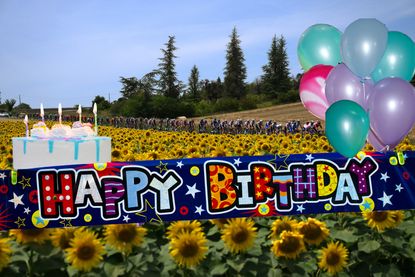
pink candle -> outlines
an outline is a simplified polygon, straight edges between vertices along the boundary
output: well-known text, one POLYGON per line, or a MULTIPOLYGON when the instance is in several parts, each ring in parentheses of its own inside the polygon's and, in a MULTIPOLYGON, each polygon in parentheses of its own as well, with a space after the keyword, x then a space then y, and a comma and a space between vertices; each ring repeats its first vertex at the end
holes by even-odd
POLYGON ((28 122, 28 117, 29 116, 25 115, 24 121, 26 128, 26 137, 29 137, 29 133, 28 122))

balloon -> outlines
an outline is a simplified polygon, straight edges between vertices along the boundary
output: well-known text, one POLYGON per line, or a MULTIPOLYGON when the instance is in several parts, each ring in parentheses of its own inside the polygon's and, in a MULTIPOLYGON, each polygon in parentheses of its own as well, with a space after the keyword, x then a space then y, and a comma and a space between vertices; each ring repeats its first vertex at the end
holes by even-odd
POLYGON ((349 68, 352 72, 361 77, 368 77, 376 67, 383 55, 386 49, 388 32, 384 24, 375 19, 358 19, 349 25, 342 36, 341 43, 341 52, 343 61, 349 68))
POLYGON ((355 75, 348 69, 346 65, 342 63, 336 66, 330 73, 327 78, 326 83, 325 91, 327 100, 330 105, 337 101, 342 100, 350 100, 355 102, 361 106, 365 108, 366 106, 365 92, 365 88, 363 82, 355 75))
POLYGON ((329 73, 333 68, 333 66, 327 65, 317 65, 313 67, 302 76, 299 89, 300 94, 300 98, 305 108, 311 113, 324 121, 326 111, 329 106, 325 94, 325 81, 329 73))
POLYGON ((304 71, 308 71, 312 67, 319 64, 330 65, 336 66, 341 60, 340 48, 341 32, 336 28, 327 24, 317 24, 311 26, 304 32, 300 38, 297 51, 300 63, 304 71))
POLYGON ((369 114, 371 122, 371 128, 378 139, 385 145, 389 145, 391 148, 399 143, 411 129, 415 120, 415 93, 412 86, 407 82, 399 78, 385 78, 378 82, 375 87, 373 94, 369 97, 368 102, 369 114))
POLYGON ((336 150, 336 151, 345 156, 350 158, 357 154, 365 144, 369 129, 369 118, 367 113, 361 106, 354 102, 349 100, 340 100, 331 105, 326 112, 326 134, 329 141, 336 150))
POLYGON ((326 112, 326 135, 329 141, 336 151, 349 158, 355 156, 365 144, 369 129, 369 118, 367 113, 361 106, 354 102, 349 100, 340 100, 331 105, 326 112))
POLYGON ((400 32, 391 31, 388 34, 387 46, 384 54, 382 58, 372 74, 372 79, 376 82, 387 77, 398 77, 407 81, 411 81, 415 67, 415 45, 411 38, 404 34, 400 32))
POLYGON ((369 104, 368 104, 369 99, 374 92, 374 88, 375 86, 372 80, 370 79, 364 79, 362 84, 363 86, 364 93, 365 97, 365 105, 363 106, 367 112, 368 108, 369 104))
POLYGON ((381 151, 384 152, 392 149, 397 145, 388 145, 388 147, 376 137, 372 130, 369 130, 369 132, 367 140, 377 151, 381 151))

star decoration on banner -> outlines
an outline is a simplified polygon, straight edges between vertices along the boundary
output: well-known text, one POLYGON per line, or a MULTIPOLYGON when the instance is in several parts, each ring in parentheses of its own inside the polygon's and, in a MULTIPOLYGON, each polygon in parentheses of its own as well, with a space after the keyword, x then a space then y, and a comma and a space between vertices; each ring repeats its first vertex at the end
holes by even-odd
POLYGON ((306 154, 306 156, 305 160, 306 160, 310 162, 315 158, 311 155, 313 154, 306 154))
POLYGON ((239 166, 242 162, 241 163, 240 158, 236 158, 238 159, 234 159, 234 163, 238 168, 239 166))
POLYGON ((25 214, 29 214, 31 211, 29 207, 25 208, 24 207, 24 212, 25 214))
POLYGON ((124 216, 123 217, 123 221, 127 223, 128 223, 128 222, 130 219, 128 214, 124 216))
POLYGON ((63 227, 72 227, 71 220, 72 219, 64 219, 59 222, 59 223, 63 225, 63 227))
POLYGON ((179 161, 179 163, 178 161, 176 167, 179 167, 181 170, 182 166, 183 166, 185 165, 181 162, 183 161, 179 161))
POLYGON ((39 216, 37 216, 35 217, 36 221, 36 225, 40 224, 44 225, 45 223, 45 221, 39 216))
POLYGON ((24 202, 23 204, 22 199, 24 195, 25 194, 23 194, 19 196, 17 195, 13 192, 13 199, 10 199, 9 202, 12 202, 14 204, 14 208, 16 209, 18 205, 23 205, 24 207, 24 202))
POLYGON ((19 228, 26 226, 25 223, 26 218, 22 218, 19 216, 18 215, 18 220, 14 222, 18 227, 19 228))
POLYGON ((161 160, 160 163, 158 166, 155 167, 158 168, 160 171, 161 174, 163 171, 168 171, 167 167, 168 163, 163 163, 161 160))
POLYGON ((383 192, 383 197, 377 199, 383 202, 383 206, 384 208, 387 204, 392 205, 392 203, 390 199, 391 199, 393 195, 391 194, 392 195, 388 195, 384 192, 386 191, 383 192))
POLYGON ((204 210, 205 211, 202 207, 202 205, 198 206, 200 207, 195 206, 196 211, 195 212, 196 214, 197 212, 200 216, 204 210))
POLYGON ((371 206, 369 202, 368 203, 367 199, 363 202, 362 206, 363 206, 365 211, 370 211, 371 210, 371 206))
POLYGON ((144 217, 146 222, 154 222, 161 223, 163 222, 159 215, 155 212, 153 207, 149 202, 148 200, 145 200, 145 207, 143 211, 135 213, 137 216, 144 217), (147 214, 148 210, 151 214, 147 215, 148 213, 147 214), (150 220, 147 219, 151 218, 150 219, 150 220))
POLYGON ((31 187, 30 180, 31 180, 30 176, 29 178, 27 178, 24 176, 22 176, 22 179, 17 183, 20 184, 21 184, 24 190, 27 187, 31 187))
POLYGON ((306 209, 303 207, 303 204, 299 205, 297 205, 297 210, 295 210, 301 213, 304 213, 302 212, 306 209))
POLYGON ((402 186, 402 184, 397 184, 396 183, 395 188, 396 186, 395 191, 402 192, 400 191, 404 189, 402 186))
POLYGON ((0 172, 0 177, 3 181, 4 183, 4 179, 7 177, 5 173, 3 171, 1 174, 0 172))
POLYGON ((193 186, 190 186, 186 185, 188 189, 188 192, 187 190, 186 195, 190 195, 188 194, 192 195, 193 199, 195 198, 195 194, 201 191, 197 189, 196 188, 196 184, 195 182, 193 186))
POLYGON ((288 165, 287 162, 286 162, 290 155, 283 155, 275 154, 274 159, 267 161, 269 163, 273 165, 276 170, 288 169, 288 165))
POLYGON ((385 173, 381 173, 381 177, 380 180, 382 180, 386 183, 388 181, 386 180, 390 178, 387 173, 387 170, 385 173))

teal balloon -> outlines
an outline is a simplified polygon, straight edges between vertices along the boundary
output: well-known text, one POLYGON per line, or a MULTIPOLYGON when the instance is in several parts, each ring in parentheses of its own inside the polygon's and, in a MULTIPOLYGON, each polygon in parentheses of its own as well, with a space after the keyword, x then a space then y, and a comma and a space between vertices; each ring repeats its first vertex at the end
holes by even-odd
POLYGON ((304 72, 308 71, 312 67, 319 64, 336 66, 341 60, 340 45, 342 33, 336 28, 327 24, 317 24, 311 26, 304 32, 300 38, 297 49, 297 52, 299 60, 304 72))
POLYGON ((390 77, 398 77, 407 81, 409 81, 412 79, 415 68, 415 45, 411 38, 401 32, 391 31, 388 34, 387 44, 385 52, 382 58, 377 66, 371 76, 374 81, 377 82, 385 78, 390 77))
POLYGON ((369 130, 369 117, 366 111, 358 104, 349 100, 341 100, 332 104, 326 111, 326 135, 330 143, 334 148, 338 152, 344 156, 351 158, 357 154, 364 146, 369 130))

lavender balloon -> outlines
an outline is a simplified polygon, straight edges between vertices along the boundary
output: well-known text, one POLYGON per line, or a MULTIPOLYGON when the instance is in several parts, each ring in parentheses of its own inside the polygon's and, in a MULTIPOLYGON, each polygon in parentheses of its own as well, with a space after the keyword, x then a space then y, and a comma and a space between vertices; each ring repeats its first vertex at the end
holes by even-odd
POLYGON ((377 151, 381 151, 384 152, 392 149, 397 145, 388 145, 388 147, 378 139, 371 129, 370 131, 369 129, 367 140, 377 151))
POLYGON ((390 146, 391 148, 399 143, 407 134, 411 129, 415 121, 415 94, 411 85, 407 82, 399 78, 385 78, 376 84, 373 94, 369 99, 369 107, 370 127, 380 141, 386 146, 390 146))
POLYGON ((364 108, 366 108, 366 102, 364 90, 364 85, 358 76, 354 75, 350 69, 343 63, 336 66, 329 74, 326 80, 325 88, 325 92, 327 100, 330 105, 337 101, 342 100, 350 100, 355 102, 364 108))

